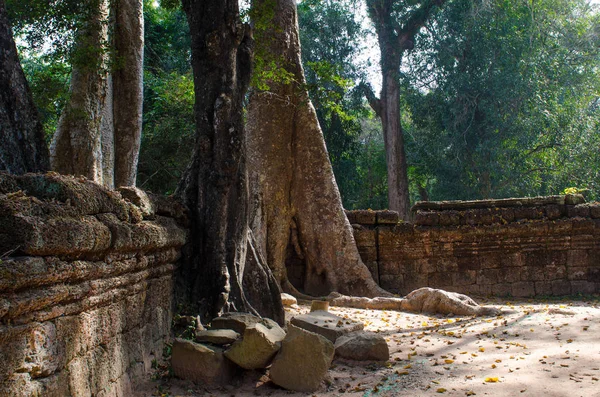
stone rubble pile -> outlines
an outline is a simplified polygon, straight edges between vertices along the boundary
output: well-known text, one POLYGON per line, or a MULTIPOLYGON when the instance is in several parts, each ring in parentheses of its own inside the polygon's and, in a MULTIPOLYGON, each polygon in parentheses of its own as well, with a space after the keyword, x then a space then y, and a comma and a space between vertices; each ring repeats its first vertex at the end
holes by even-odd
POLYGON ((389 349, 383 336, 363 331, 363 324, 350 319, 340 317, 325 311, 315 311, 291 319, 285 330, 272 320, 255 316, 247 313, 228 313, 212 320, 208 330, 198 324, 194 337, 194 341, 176 338, 172 350, 172 367, 174 375, 180 378, 212 385, 223 385, 228 384, 245 370, 269 369, 269 376, 272 382, 288 390, 303 392, 313 392, 319 389, 326 376, 334 356, 351 360, 387 361, 389 357, 389 349))

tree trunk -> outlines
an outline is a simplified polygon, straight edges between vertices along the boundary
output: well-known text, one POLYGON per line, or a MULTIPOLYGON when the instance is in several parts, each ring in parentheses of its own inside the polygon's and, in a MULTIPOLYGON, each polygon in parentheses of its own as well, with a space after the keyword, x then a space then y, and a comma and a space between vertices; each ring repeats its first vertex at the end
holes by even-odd
MULTIPOLYGON (((181 270, 180 279, 185 287, 184 298, 193 308, 199 311, 202 318, 208 320, 224 311, 256 311, 249 302, 243 283, 244 274, 247 258, 248 244, 252 245, 248 225, 248 185, 246 167, 246 141, 243 118, 243 101, 250 79, 252 56, 250 29, 241 22, 237 0, 183 0, 183 6, 188 18, 192 40, 192 61, 196 99, 195 107, 197 135, 193 159, 181 182, 177 193, 190 208, 191 236, 188 251, 181 270)), ((267 308, 276 321, 283 322, 283 310, 278 292, 270 290, 268 284, 254 284, 255 293, 265 289, 267 298, 275 296, 276 301, 267 308)), ((257 255, 252 255, 252 259, 261 260, 257 255)), ((262 265, 255 263, 255 269, 262 265)))
POLYGON ((63 174, 81 175, 99 183, 103 184, 102 155, 102 139, 100 128, 107 87, 108 63, 108 26, 109 0, 98 0, 90 11, 84 28, 77 33, 75 54, 72 66, 72 71, 70 87, 70 98, 61 115, 51 146, 51 163, 53 170, 63 174))
POLYGON ((0 0, 0 141, 0 170, 4 170, 14 174, 20 174, 28 172, 43 172, 49 168, 48 150, 44 138, 44 132, 24 74, 21 66, 9 21, 6 12, 4 0, 0 0))
MULTIPOLYGON (((383 78, 381 94, 381 119, 383 130, 386 154, 388 193, 388 208, 399 213, 400 219, 408 220, 410 215, 410 203, 408 173, 403 132, 401 124, 400 103, 400 90, 397 72, 388 69, 383 78)), ((386 65, 385 68, 390 68, 390 65, 386 65)))
POLYGON ((143 0, 119 0, 113 3, 114 7, 109 10, 110 0, 95 0, 91 5, 90 14, 83 29, 78 33, 70 87, 70 98, 61 116, 51 147, 52 168, 59 173, 82 175, 109 188, 135 185, 142 126, 143 78, 143 0), (112 49, 109 34, 109 26, 114 26, 112 49), (109 73, 110 62, 114 72, 109 73), (110 59, 111 48, 114 58, 110 59))
POLYGON ((309 295, 326 295, 333 290, 350 295, 374 296, 387 294, 374 281, 358 254, 351 227, 345 215, 317 117, 306 90, 304 74, 301 64, 296 7, 295 0, 257 0, 252 4, 257 14, 274 19, 255 24, 270 26, 254 33, 258 44, 264 46, 258 53, 272 55, 291 80, 269 82, 270 91, 254 91, 251 96, 248 111, 248 164, 252 191, 251 224, 259 249, 265 257, 277 280, 286 291, 298 294, 298 289, 309 295), (287 277, 286 260, 287 255, 295 256, 303 262, 304 272, 302 285, 293 286, 287 277))
POLYGON ((102 181, 104 186, 113 190, 115 186, 114 180, 115 174, 115 159, 114 122, 113 79, 110 73, 107 78, 107 87, 105 103, 103 108, 100 128, 101 140, 102 164, 102 181))
POLYGON ((400 218, 407 221, 410 216, 410 204, 408 170, 401 122, 399 72, 404 52, 410 50, 414 47, 415 36, 427 20, 430 14, 439 6, 443 5, 446 0, 424 0, 412 5, 410 10, 398 10, 398 6, 394 0, 367 0, 368 13, 376 29, 381 55, 382 86, 380 99, 377 99, 370 89, 363 85, 366 97, 377 115, 381 118, 385 142, 388 179, 388 206, 390 210, 398 211, 400 218))
POLYGON ((143 12, 143 0, 117 0, 116 5, 115 41, 116 67, 113 75, 114 89, 114 135, 115 147, 114 170, 114 186, 135 186, 142 128, 143 82, 144 27, 143 12))

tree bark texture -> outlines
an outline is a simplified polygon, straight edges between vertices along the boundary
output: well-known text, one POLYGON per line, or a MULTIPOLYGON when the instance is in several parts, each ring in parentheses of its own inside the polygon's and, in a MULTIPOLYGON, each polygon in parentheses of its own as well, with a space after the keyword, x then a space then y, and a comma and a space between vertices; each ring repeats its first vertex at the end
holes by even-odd
POLYGON ((431 13, 437 6, 441 6, 446 0, 425 0, 416 8, 410 12, 402 25, 396 19, 394 12, 394 0, 367 0, 368 13, 375 26, 381 54, 382 89, 379 100, 367 89, 366 96, 372 108, 381 119, 386 152, 388 191, 388 208, 397 211, 401 219, 408 220, 410 216, 410 204, 408 170, 401 119, 400 106, 400 95, 399 72, 404 52, 413 48, 415 36, 424 24, 431 13))
POLYGON ((32 96, 19 60, 16 46, 13 38, 12 31, 7 15, 4 0, 0 0, 0 141, 0 170, 4 170, 14 174, 20 174, 28 172, 42 172, 48 170, 49 164, 48 149, 45 142, 43 128, 38 116, 37 109, 33 101, 32 96))
POLYGON ((109 188, 135 185, 142 127, 143 79, 143 0, 95 0, 90 3, 90 15, 84 27, 78 33, 70 87, 70 98, 61 116, 51 147, 52 168, 59 173, 82 175, 109 188), (110 26, 115 27, 110 33, 110 26))
POLYGON ((255 32, 258 45, 267 46, 260 53, 272 54, 281 67, 291 76, 292 82, 269 81, 269 91, 255 91, 251 94, 248 111, 248 163, 251 186, 251 226, 258 243, 258 248, 264 255, 277 280, 285 291, 298 295, 298 289, 309 295, 326 295, 333 290, 349 295, 375 296, 387 294, 376 285, 358 253, 351 227, 345 215, 317 117, 306 90, 304 74, 301 64, 296 5, 294 0, 257 0, 252 4, 261 15, 273 15, 273 19, 266 24, 270 27, 255 32), (304 262, 304 285, 292 286, 287 277, 286 257, 289 253, 298 257, 304 262))
MULTIPOLYGON (((248 254, 248 246, 252 244, 248 223, 248 183, 246 167, 246 141, 243 117, 243 101, 250 79, 252 56, 250 29, 240 22, 238 0, 183 0, 183 6, 188 18, 192 41, 192 61, 196 99, 195 106, 197 137, 192 161, 181 182, 177 194, 184 200, 191 213, 191 238, 180 274, 186 300, 207 321, 224 311, 237 311, 258 312, 249 301, 244 285, 244 276, 248 254)), ((274 300, 267 308, 271 313, 258 313, 272 318, 279 322, 283 322, 283 309, 276 282, 276 290, 269 289, 268 274, 262 281, 246 287, 263 296, 265 301, 274 300)), ((269 272, 268 267, 263 266, 259 257, 251 252, 251 268, 269 272)))
POLYGON ((398 75, 397 71, 388 69, 390 65, 386 65, 386 71, 383 77, 381 95, 381 119, 383 130, 387 169, 388 197, 388 206, 390 210, 398 211, 401 220, 408 220, 410 215, 410 199, 409 190, 408 169, 404 144, 404 137, 401 123, 400 104, 400 89, 398 75))
POLYGON ((102 112, 100 128, 101 140, 102 164, 102 183, 105 187, 113 189, 115 186, 114 179, 115 181, 115 140, 115 127, 114 122, 113 79, 110 73, 107 77, 107 86, 105 102, 102 112))
POLYGON ((81 175, 99 183, 103 183, 102 137, 100 129, 107 88, 108 64, 108 30, 109 0, 98 0, 91 3, 90 13, 85 26, 76 34, 76 45, 75 56, 72 66, 72 72, 69 93, 70 97, 61 115, 51 146, 51 163, 52 169, 62 174, 81 175))
POLYGON ((114 138, 115 146, 114 169, 114 186, 135 186, 142 129, 143 76, 144 35, 143 0, 117 0, 116 5, 115 22, 115 69, 113 74, 114 92, 113 100, 114 104, 114 138))

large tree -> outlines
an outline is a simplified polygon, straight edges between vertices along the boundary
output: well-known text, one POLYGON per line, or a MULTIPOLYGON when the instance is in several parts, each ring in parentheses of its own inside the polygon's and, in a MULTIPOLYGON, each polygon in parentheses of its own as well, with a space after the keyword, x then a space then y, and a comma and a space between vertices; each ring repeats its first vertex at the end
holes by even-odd
POLYGON ((2 143, 0 147, 0 169, 17 174, 28 172, 35 172, 46 171, 49 166, 48 151, 44 139, 43 127, 40 121, 24 74, 20 64, 16 47, 8 19, 4 0, 0 0, 0 139, 2 143))
MULTIPOLYGON (((361 23, 354 11, 355 0, 335 0, 313 1, 301 1, 298 5, 299 30, 302 49, 301 54, 309 95, 315 109, 326 143, 336 180, 345 208, 352 209, 366 201, 361 196, 363 187, 368 183, 365 178, 360 177, 359 163, 361 143, 359 139, 362 131, 361 122, 370 112, 364 105, 362 97, 355 88, 355 83, 363 74, 361 66, 356 60, 359 55, 361 39, 367 32, 361 28, 361 23)), ((372 204, 360 208, 373 208, 372 204)))
POLYGON ((183 299, 206 320, 224 311, 248 311, 262 314, 283 323, 283 311, 278 287, 263 260, 254 248, 254 240, 248 226, 248 184, 246 168, 246 141, 243 113, 243 102, 251 76, 252 42, 249 26, 241 22, 237 0, 183 0, 183 6, 188 18, 191 36, 195 96, 196 136, 193 158, 178 188, 178 194, 190 210, 191 232, 189 248, 180 274, 183 299))
POLYGON ((402 219, 409 219, 410 203, 408 173, 403 131, 401 123, 400 82, 400 69, 403 57, 406 51, 413 49, 415 37, 435 9, 443 4, 447 0, 423 0, 419 1, 391 0, 367 0, 368 13, 374 25, 377 34, 381 57, 380 63, 382 76, 382 86, 380 95, 378 99, 368 86, 364 85, 365 93, 372 108, 381 119, 383 129, 386 152, 388 188, 388 205, 390 209, 397 211, 402 219))
POLYGON ((59 173, 81 175, 109 187, 135 184, 142 125, 143 33, 143 0, 120 0, 113 2, 106 0, 94 0, 88 2, 75 36, 75 45, 71 55, 72 71, 68 102, 62 112, 51 146, 52 168, 59 173))
POLYGON ((248 165, 252 190, 251 225, 260 250, 284 290, 297 294, 301 292, 311 295, 325 295, 334 290, 349 295, 374 296, 387 294, 376 285, 358 253, 351 227, 346 217, 315 111, 308 96, 301 60, 296 5, 295 0, 255 0, 253 5, 257 57, 263 57, 258 64, 257 76, 262 82, 251 94, 248 110, 248 165), (304 270, 301 283, 292 286, 287 275, 286 261, 289 257, 301 262, 304 270))
POLYGON ((53 169, 59 173, 81 175, 100 183, 104 182, 103 167, 103 154, 101 128, 102 117, 106 94, 109 63, 108 50, 109 33, 108 28, 109 0, 93 0, 86 9, 87 12, 75 38, 76 44, 72 59, 72 71, 68 102, 62 112, 51 144, 51 164, 53 169))
POLYGON ((113 86, 113 106, 115 151, 114 180, 115 186, 135 186, 142 131, 143 79, 144 37, 143 0, 117 0, 115 7, 115 36, 114 40, 115 52, 115 64, 112 78, 113 86))

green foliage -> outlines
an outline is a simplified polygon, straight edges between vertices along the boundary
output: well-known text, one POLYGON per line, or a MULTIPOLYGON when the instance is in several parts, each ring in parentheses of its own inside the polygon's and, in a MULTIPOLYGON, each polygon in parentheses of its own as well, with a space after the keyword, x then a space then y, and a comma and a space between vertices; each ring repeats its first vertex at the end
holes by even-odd
POLYGON ((69 81, 71 69, 67 63, 58 61, 48 60, 48 57, 30 55, 22 58, 22 66, 28 80, 32 94, 40 115, 40 119, 44 127, 45 135, 48 142, 50 141, 56 129, 57 123, 63 108, 68 98, 69 81))
POLYGON ((195 134, 195 123, 193 111, 194 101, 194 88, 190 60, 189 29, 183 12, 179 9, 168 9, 146 5, 144 14, 145 20, 145 41, 144 110, 143 133, 138 172, 138 183, 141 188, 160 193, 173 193, 191 157, 195 134))
POLYGON ((30 50, 37 52, 49 52, 59 59, 66 59, 71 50, 74 33, 85 21, 96 0, 87 1, 67 0, 6 0, 6 4, 15 37, 19 37, 30 50))
POLYGON ((387 171, 385 153, 385 147, 381 130, 381 124, 372 114, 368 117, 361 120, 362 133, 359 139, 360 147, 356 156, 357 178, 352 181, 356 184, 356 189, 352 191, 354 194, 347 197, 345 202, 347 208, 358 209, 382 209, 387 208, 388 201, 387 192, 387 171))
POLYGON ((341 193, 344 206, 349 209, 358 208, 382 208, 386 206, 385 153, 381 139, 381 132, 370 122, 372 118, 355 86, 362 76, 361 67, 356 61, 360 48, 360 39, 365 33, 353 10, 354 1, 330 1, 304 0, 298 6, 302 57, 309 94, 314 105, 324 136, 337 183, 341 193), (383 175, 379 168, 383 164, 383 175))
POLYGON ((269 91, 271 85, 276 84, 287 85, 293 83, 295 79, 293 72, 289 71, 290 66, 283 54, 277 54, 272 51, 272 45, 275 13, 276 0, 265 0, 258 3, 253 3, 248 13, 248 17, 252 24, 254 40, 254 68, 250 83, 253 88, 260 91, 269 91))
POLYGON ((406 100, 412 112, 414 127, 407 139, 409 161, 415 172, 425 180, 432 199, 467 199, 548 194, 555 194, 573 184, 589 188, 591 197, 599 197, 600 161, 598 123, 600 119, 597 103, 600 95, 600 81, 597 77, 600 56, 599 17, 591 12, 582 0, 544 0, 533 3, 522 2, 458 0, 443 10, 418 39, 416 51, 410 56, 410 66, 404 74, 404 85, 410 94, 406 100))
POLYGON ((145 69, 153 73, 163 71, 168 73, 175 71, 180 74, 184 74, 191 70, 191 49, 190 34, 186 17, 180 7, 175 7, 175 3, 180 4, 179 0, 170 5, 169 2, 161 1, 160 6, 156 6, 154 2, 146 0, 144 5, 145 39, 144 65, 145 69), (167 3, 168 7, 163 6, 167 3))

